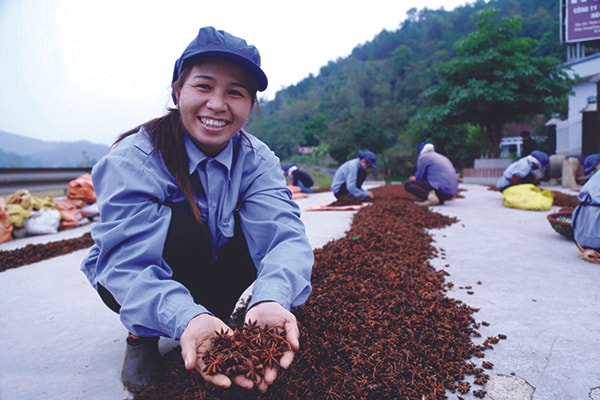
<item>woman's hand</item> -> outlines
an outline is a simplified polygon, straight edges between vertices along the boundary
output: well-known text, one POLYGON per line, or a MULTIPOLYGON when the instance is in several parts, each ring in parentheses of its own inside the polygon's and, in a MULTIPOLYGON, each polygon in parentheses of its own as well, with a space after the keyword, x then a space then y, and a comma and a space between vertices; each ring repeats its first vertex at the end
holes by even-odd
MULTIPOLYGON (((205 368, 205 364, 202 358, 211 347, 211 341, 217 332, 224 331, 232 335, 231 329, 221 320, 209 314, 201 314, 191 320, 182 335, 180 341, 182 349, 182 357, 187 370, 195 369, 202 377, 207 382, 223 388, 229 388, 232 383, 232 379, 223 374, 210 374, 203 372, 205 368)), ((233 377, 233 383, 247 389, 251 389, 254 385, 251 380, 243 376, 233 377)))
MULTIPOLYGON (((267 326, 270 328, 275 328, 286 331, 286 339, 290 346, 291 350, 285 352, 279 361, 279 367, 286 369, 291 365, 295 355, 295 351, 299 350, 299 330, 295 316, 289 311, 276 302, 263 302, 254 306, 246 313, 245 320, 246 323, 253 322, 262 327, 267 326)), ((262 393, 266 392, 268 386, 274 382, 278 375, 278 366, 265 368, 264 377, 254 383, 262 393)))
POLYGON ((202 359, 211 346, 211 341, 217 332, 224 331, 232 335, 231 330, 223 321, 209 314, 202 314, 192 319, 189 323, 181 337, 182 356, 187 370, 197 369, 205 381, 219 387, 228 388, 233 384, 246 389, 252 389, 255 385, 258 390, 264 393, 277 378, 280 367, 286 369, 291 365, 295 355, 295 351, 299 350, 299 330, 295 316, 276 302, 264 302, 252 307, 246 314, 245 321, 255 323, 260 326, 279 329, 285 331, 290 350, 285 352, 279 361, 279 365, 265 368, 264 376, 258 378, 254 381, 243 375, 239 375, 231 378, 223 374, 210 374, 203 372, 206 365, 202 359))

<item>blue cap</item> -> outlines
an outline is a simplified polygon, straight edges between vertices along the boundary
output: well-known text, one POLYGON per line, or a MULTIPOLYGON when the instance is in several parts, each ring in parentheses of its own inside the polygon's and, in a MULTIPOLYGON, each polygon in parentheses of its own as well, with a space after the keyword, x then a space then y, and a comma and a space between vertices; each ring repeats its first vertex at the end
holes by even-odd
POLYGON ((247 44, 245 40, 232 35, 222 30, 217 30, 211 26, 200 28, 198 35, 187 47, 181 56, 175 63, 173 74, 172 84, 179 78, 184 64, 188 61, 196 58, 205 57, 217 57, 224 58, 238 64, 248 72, 255 79, 258 91, 263 91, 267 88, 268 80, 265 73, 260 67, 261 60, 260 55, 255 46, 247 44))
POLYGON ((543 152, 538 150, 534 150, 529 154, 534 157, 540 162, 541 166, 545 169, 549 163, 549 158, 547 154, 543 152))
POLYGON ((587 175, 593 172, 595 168, 600 162, 600 154, 596 153, 594 153, 585 157, 583 162, 584 174, 587 175))
POLYGON ((376 165, 377 157, 372 151, 368 150, 362 150, 358 151, 358 158, 361 159, 365 159, 370 166, 374 169, 377 169, 376 165))

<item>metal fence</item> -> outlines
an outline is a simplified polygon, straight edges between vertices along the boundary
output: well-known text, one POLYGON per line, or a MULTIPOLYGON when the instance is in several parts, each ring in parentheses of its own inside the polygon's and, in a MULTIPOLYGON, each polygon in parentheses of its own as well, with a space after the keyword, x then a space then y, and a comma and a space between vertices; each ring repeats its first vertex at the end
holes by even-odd
POLYGON ((84 174, 91 172, 91 168, 0 168, 0 196, 4 196, 9 195, 19 190, 25 189, 33 194, 42 193, 53 193, 66 194, 69 182, 74 179, 84 174))

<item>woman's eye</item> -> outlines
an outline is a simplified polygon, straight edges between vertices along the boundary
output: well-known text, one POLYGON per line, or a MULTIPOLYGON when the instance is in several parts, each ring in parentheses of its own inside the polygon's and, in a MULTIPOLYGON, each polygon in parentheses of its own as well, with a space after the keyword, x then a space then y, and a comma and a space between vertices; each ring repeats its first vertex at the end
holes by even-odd
POLYGON ((243 93, 241 91, 237 90, 230 90, 229 93, 230 95, 235 96, 243 96, 243 93))

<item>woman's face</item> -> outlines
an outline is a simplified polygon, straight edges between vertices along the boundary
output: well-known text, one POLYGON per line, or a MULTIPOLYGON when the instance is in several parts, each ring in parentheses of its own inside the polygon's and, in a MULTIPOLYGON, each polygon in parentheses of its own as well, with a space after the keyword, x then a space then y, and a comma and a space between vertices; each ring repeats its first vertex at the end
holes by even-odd
POLYGON ((206 59, 192 67, 191 72, 176 95, 183 125, 196 145, 208 156, 214 156, 224 149, 229 141, 246 123, 253 106, 253 82, 244 69, 236 64, 223 59, 206 59))

